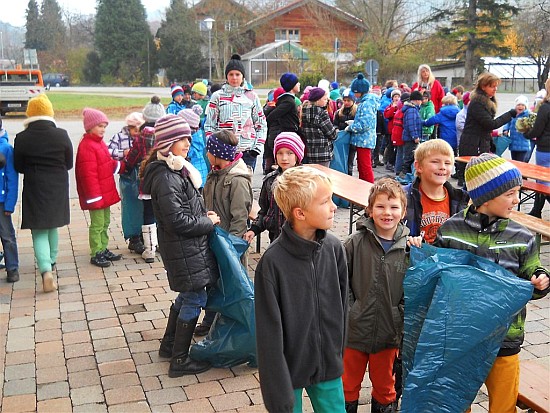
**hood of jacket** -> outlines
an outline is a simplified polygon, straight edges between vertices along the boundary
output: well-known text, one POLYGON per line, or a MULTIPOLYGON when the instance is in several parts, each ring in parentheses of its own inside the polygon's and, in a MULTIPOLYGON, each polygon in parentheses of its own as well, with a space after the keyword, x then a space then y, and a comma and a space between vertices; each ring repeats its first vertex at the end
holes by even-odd
POLYGON ((459 106, 453 105, 444 105, 446 106, 442 106, 439 113, 445 118, 454 121, 456 118, 456 116, 460 110, 459 106))
POLYGON ((470 101, 469 105, 475 102, 482 105, 491 113, 493 117, 496 115, 497 109, 497 102, 495 97, 490 98, 484 91, 477 89, 471 93, 470 97, 470 101))
POLYGON ((220 169, 212 169, 210 173, 221 176, 225 175, 230 176, 242 176, 246 178, 251 182, 252 180, 252 174, 251 170, 242 159, 242 156, 239 156, 233 163, 224 168, 220 169))
POLYGON ((408 101, 406 101, 403 105, 401 109, 403 113, 410 109, 415 109, 419 110, 420 108, 414 104, 408 101))

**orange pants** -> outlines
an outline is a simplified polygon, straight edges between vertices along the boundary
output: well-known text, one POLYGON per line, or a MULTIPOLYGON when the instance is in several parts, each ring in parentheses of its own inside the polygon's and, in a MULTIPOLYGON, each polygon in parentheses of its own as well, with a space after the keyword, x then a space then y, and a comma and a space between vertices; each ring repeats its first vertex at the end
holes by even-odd
MULTIPOLYGON (((516 413, 516 405, 519 388, 519 353, 511 356, 497 357, 485 381, 489 397, 489 413, 516 413)), ((470 412, 471 408, 465 411, 470 412)))
POLYGON ((382 404, 388 404, 394 402, 396 398, 395 385, 395 379, 393 373, 393 367, 394 361, 399 349, 386 349, 374 354, 370 354, 346 347, 344 353, 344 372, 342 377, 344 389, 344 394, 346 402, 358 400, 361 386, 367 366, 369 366, 369 377, 372 383, 372 397, 382 404))

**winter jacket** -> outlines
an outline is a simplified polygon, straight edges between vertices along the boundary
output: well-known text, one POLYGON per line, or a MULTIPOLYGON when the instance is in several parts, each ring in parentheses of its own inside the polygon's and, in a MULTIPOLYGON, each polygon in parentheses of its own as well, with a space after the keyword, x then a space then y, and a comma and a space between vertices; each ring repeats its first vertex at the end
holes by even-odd
POLYGON ((439 124, 440 138, 444 140, 455 150, 457 149, 456 117, 460 110, 457 105, 443 105, 441 108, 439 113, 425 121, 423 124, 429 126, 439 124))
POLYGON ((310 163, 328 162, 332 160, 333 156, 333 142, 337 137, 337 131, 332 123, 326 110, 318 106, 306 101, 302 109, 302 123, 301 128, 302 136, 305 141, 306 149, 306 155, 310 163))
MULTIPOLYGON (((500 218, 489 224, 487 216, 476 211, 475 206, 471 205, 450 218, 439 228, 434 245, 440 247, 467 250, 476 255, 494 262, 521 278, 528 280, 539 269, 548 274, 548 271, 542 269, 539 257, 537 244, 535 238, 529 230, 512 220, 500 218)), ((523 343, 526 308, 524 307, 515 317, 501 346, 498 356, 507 356, 519 353, 521 344, 523 343)), ((547 293, 534 289, 533 299, 542 298, 547 293)), ((486 299, 491 300, 492 296, 486 299)))
POLYGON ((115 134, 111 139, 109 143, 108 148, 110 154, 113 159, 120 160, 124 160, 124 151, 129 149, 132 145, 133 139, 129 131, 128 126, 124 126, 121 131, 115 134))
POLYGON ((403 279, 407 268, 406 244, 409 231, 403 224, 399 224, 393 237, 394 243, 386 253, 376 233, 372 218, 361 217, 357 222, 357 231, 348 237, 344 243, 348 264, 348 273, 350 288, 350 305, 348 329, 347 347, 369 354, 377 353, 388 348, 398 348, 403 334, 404 304, 403 279))
MULTIPOLYGON (((402 188, 407 196, 407 209, 405 217, 405 225, 409 228, 411 237, 419 236, 421 231, 421 221, 423 210, 421 200, 420 185, 421 177, 416 177, 415 181, 402 188)), ((445 182, 443 185, 447 191, 450 201, 450 207, 449 216, 452 216, 466 207, 469 201, 469 196, 466 191, 453 187, 449 182, 445 182)))
POLYGON ((166 109, 166 114, 172 114, 177 115, 180 111, 185 109, 189 107, 186 101, 182 100, 181 103, 176 102, 178 101, 172 100, 168 105, 166 109))
POLYGON ((403 103, 399 102, 393 118, 393 123, 391 136, 392 146, 404 146, 403 137, 403 122, 404 114, 402 109, 403 107, 403 103))
POLYGON ((278 206, 274 198, 273 191, 273 185, 275 181, 283 172, 280 167, 264 177, 258 201, 260 208, 257 216, 252 223, 250 228, 254 233, 257 236, 266 229, 269 233, 269 237, 271 241, 275 240, 279 235, 284 222, 286 222, 284 215, 278 206))
POLYGON ((225 168, 220 169, 213 168, 209 173, 203 191, 205 202, 207 209, 216 212, 220 218, 220 227, 234 235, 242 237, 247 229, 247 222, 252 205, 253 197, 251 185, 252 177, 250 170, 241 158, 243 156, 238 156, 234 162, 225 168))
POLYGON ((343 107, 335 113, 333 124, 339 131, 343 131, 348 126, 346 122, 350 120, 354 120, 357 109, 355 104, 349 108, 343 107))
POLYGON ((2 203, 4 211, 13 213, 14 211, 18 196, 19 177, 14 165, 14 150, 10 143, 8 134, 4 129, 0 128, 0 153, 5 159, 5 165, 0 170, 1 187, 0 192, 0 203, 2 203))
POLYGON ((457 135, 457 147, 459 147, 462 133, 464 128, 465 122, 466 119, 468 106, 466 104, 458 113, 455 120, 455 123, 457 135))
POLYGON ((196 291, 216 282, 219 276, 216 260, 208 245, 208 237, 214 228, 212 221, 206 215, 206 210, 203 199, 186 174, 185 169, 181 171, 174 171, 168 168, 164 161, 153 161, 148 164, 144 172, 143 185, 145 191, 150 194, 157 225, 158 243, 171 290, 179 292, 196 291))
POLYGON ((201 188, 205 185, 207 176, 209 171, 205 155, 206 154, 205 137, 204 131, 200 129, 192 133, 191 146, 188 153, 188 159, 193 165, 200 173, 202 179, 202 183, 201 188))
POLYGON ((225 84, 211 96, 206 113, 206 120, 204 125, 204 129, 207 139, 213 133, 219 130, 224 129, 232 131, 239 139, 238 149, 240 152, 251 151, 257 154, 262 153, 266 138, 267 130, 267 125, 265 116, 259 99, 255 92, 250 89, 246 81, 244 81, 243 86, 235 87, 225 84))
POLYGON ((466 119, 463 131, 460 139, 459 152, 459 156, 477 156, 482 153, 486 153, 490 152, 492 139, 491 134, 494 129, 497 129, 511 120, 512 116, 510 112, 506 112, 495 119, 496 109, 496 100, 493 98, 489 98, 487 94, 481 90, 477 89, 470 95, 470 102, 468 106, 466 119))
POLYGON ((261 391, 267 410, 271 412, 292 412, 294 403, 294 389, 301 388, 342 377, 343 369, 343 358, 348 300, 348 282, 345 253, 341 243, 337 238, 323 230, 317 230, 317 241, 306 240, 298 236, 287 222, 283 226, 281 234, 267 249, 257 265, 254 282, 257 352, 261 391))
POLYGON ((526 108, 522 113, 518 114, 516 118, 511 119, 503 128, 503 131, 508 131, 511 141, 509 145, 509 151, 526 152, 530 153, 531 149, 531 144, 530 140, 525 137, 522 133, 518 132, 516 128, 516 124, 517 120, 521 118, 528 117, 530 113, 526 108))
POLYGON ((419 107, 410 102, 405 102, 402 109, 403 114, 403 141, 405 142, 414 141, 422 138, 422 123, 419 112, 419 107))
POLYGON ((534 125, 532 129, 527 133, 525 135, 527 138, 532 139, 536 138, 537 151, 544 152, 550 152, 550 102, 545 101, 540 107, 537 113, 537 117, 534 125))
POLYGON ((100 136, 86 132, 80 142, 77 151, 75 173, 80 205, 81 209, 86 210, 94 210, 106 208, 120 201, 119 195, 117 191, 114 174, 121 173, 125 171, 123 162, 112 159, 109 153, 107 146, 100 136))
MULTIPOLYGON (((421 120, 425 121, 426 120, 432 117, 436 114, 434 106, 432 101, 428 100, 427 102, 420 105, 420 114, 421 120)), ((423 136, 428 137, 432 135, 435 126, 428 126, 422 125, 422 132, 423 136)))
POLYGON ((376 145, 377 112, 380 104, 379 98, 376 95, 368 93, 361 97, 353 123, 348 130, 351 134, 351 144, 360 148, 368 148, 373 149, 376 145))
MULTIPOLYGON (((433 84, 427 89, 431 94, 431 101, 433 102, 435 111, 438 114, 442 106, 441 102, 444 96, 445 96, 445 92, 440 82, 436 79, 433 84)), ((412 91, 416 90, 420 90, 418 83, 419 82, 415 82, 411 88, 412 91)))
POLYGON ((73 147, 66 130, 57 127, 53 118, 43 117, 30 117, 24 123, 26 129, 16 135, 14 143, 14 162, 15 170, 24 176, 22 198, 22 229, 48 229, 61 227, 70 224, 69 184, 68 172, 73 166, 73 147))
POLYGON ((298 133, 300 121, 298 116, 298 112, 295 100, 295 96, 291 93, 286 92, 278 97, 275 108, 269 111, 266 115, 268 131, 268 136, 265 151, 266 155, 273 159, 274 141, 278 134, 282 132, 291 132, 298 133))

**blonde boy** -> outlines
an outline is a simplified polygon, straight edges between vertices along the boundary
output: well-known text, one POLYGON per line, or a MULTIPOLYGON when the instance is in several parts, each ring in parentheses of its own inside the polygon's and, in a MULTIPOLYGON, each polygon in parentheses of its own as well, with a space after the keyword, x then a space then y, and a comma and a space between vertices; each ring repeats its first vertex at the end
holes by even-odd
POLYGON ((305 388, 316 412, 328 412, 343 413, 345 409, 342 381, 343 365, 342 361, 347 315, 348 285, 346 258, 341 242, 327 231, 333 224, 336 207, 332 201, 332 189, 329 177, 310 167, 298 166, 287 170, 277 179, 274 191, 275 200, 287 220, 279 237, 271 244, 258 263, 255 278, 255 297, 257 350, 261 392, 268 412, 302 412, 302 393, 305 388))

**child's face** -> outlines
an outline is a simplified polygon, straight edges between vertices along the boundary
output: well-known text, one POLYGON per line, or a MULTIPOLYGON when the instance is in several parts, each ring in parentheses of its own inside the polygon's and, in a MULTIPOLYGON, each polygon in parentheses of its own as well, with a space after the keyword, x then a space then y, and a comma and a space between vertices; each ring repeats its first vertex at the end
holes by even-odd
POLYGON ((502 218, 506 219, 509 218, 511 212, 516 209, 517 205, 519 202, 519 194, 520 186, 517 186, 504 193, 486 202, 476 209, 477 211, 489 216, 490 219, 497 218, 502 218))
POLYGON ((354 103, 352 99, 346 97, 346 98, 343 99, 343 106, 347 108, 348 108, 352 107, 354 103))
POLYGON ((103 137, 105 134, 107 123, 100 123, 92 128, 89 132, 97 136, 103 137))
POLYGON ((398 225, 403 218, 405 213, 401 200, 396 198, 388 198, 388 195, 384 193, 380 193, 376 197, 372 206, 370 204, 368 208, 371 217, 372 217, 378 235, 386 239, 392 239, 398 225))
POLYGON ((188 138, 183 138, 173 144, 170 151, 171 151, 173 155, 177 156, 181 156, 185 158, 187 157, 191 145, 188 138))
POLYGON ((229 85, 233 87, 237 87, 241 85, 243 81, 243 74, 238 70, 232 70, 228 72, 227 77, 227 81, 229 85))
POLYGON ((518 114, 520 114, 524 112, 526 108, 525 105, 521 104, 517 104, 515 107, 517 115, 518 114))
POLYGON ((177 102, 178 103, 180 103, 183 99, 184 95, 180 93, 173 97, 173 100, 177 102))
POLYGON ((138 128, 134 126, 129 126, 128 129, 129 132, 131 137, 134 138, 139 137, 140 135, 140 133, 139 128, 138 128))
POLYGON ((276 156, 276 160, 279 167, 284 171, 291 167, 297 166, 298 161, 297 157, 294 152, 287 148, 283 147, 277 151, 276 156))
POLYGON ((400 98, 400 95, 398 94, 394 94, 392 97, 392 102, 396 103, 399 102, 400 98))
POLYGON ((332 201, 332 191, 331 187, 323 182, 318 187, 315 195, 307 209, 303 209, 304 223, 312 229, 316 229, 329 230, 333 225, 335 212, 337 208, 335 204, 332 201))
POLYGON ((196 92, 193 92, 193 99, 197 101, 200 100, 201 100, 205 97, 204 96, 196 92))
POLYGON ((300 87, 301 87, 299 82, 298 82, 291 91, 294 94, 296 94, 300 92, 300 87))
POLYGON ((436 153, 429 155, 420 162, 415 161, 416 173, 421 177, 421 181, 423 184, 438 185, 443 185, 449 178, 452 172, 453 164, 450 156, 436 153))

